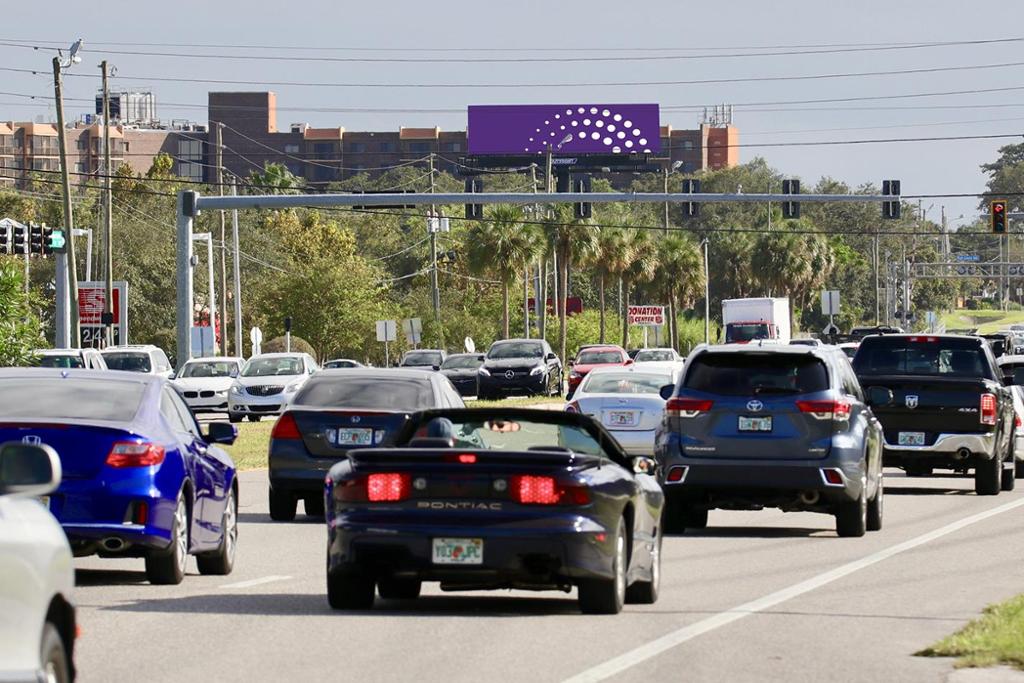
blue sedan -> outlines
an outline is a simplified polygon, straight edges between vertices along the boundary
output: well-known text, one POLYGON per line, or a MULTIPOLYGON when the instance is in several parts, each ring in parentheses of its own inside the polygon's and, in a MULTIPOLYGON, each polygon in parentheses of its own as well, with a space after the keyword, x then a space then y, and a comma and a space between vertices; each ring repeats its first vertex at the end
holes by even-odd
POLYGON ((147 577, 153 584, 176 584, 182 582, 189 553, 195 555, 200 574, 229 574, 233 569, 237 532, 238 485, 233 461, 216 444, 233 444, 237 430, 228 423, 211 423, 204 435, 182 398, 164 378, 130 373, 37 368, 0 369, 0 443, 13 440, 51 445, 60 456, 64 477, 59 489, 48 498, 49 508, 65 530, 75 556, 144 557, 147 577))

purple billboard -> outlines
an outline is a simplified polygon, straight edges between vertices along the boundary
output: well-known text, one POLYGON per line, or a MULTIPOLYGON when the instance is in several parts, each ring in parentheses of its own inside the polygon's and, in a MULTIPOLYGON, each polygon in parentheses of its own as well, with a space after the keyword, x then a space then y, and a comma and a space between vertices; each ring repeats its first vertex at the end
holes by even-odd
POLYGON ((477 155, 500 154, 544 154, 549 148, 559 154, 623 154, 660 152, 660 131, 659 108, 657 104, 565 104, 561 105, 477 105, 468 107, 468 153, 477 155))

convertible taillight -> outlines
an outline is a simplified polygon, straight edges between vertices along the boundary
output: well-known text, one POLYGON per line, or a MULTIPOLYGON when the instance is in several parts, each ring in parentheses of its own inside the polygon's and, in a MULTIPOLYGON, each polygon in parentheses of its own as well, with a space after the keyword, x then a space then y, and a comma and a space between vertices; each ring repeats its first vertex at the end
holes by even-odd
POLYGON ((981 394, 980 401, 980 423, 986 425, 995 425, 997 421, 997 406, 996 395, 989 393, 981 394))
POLYGON ((713 405, 713 401, 709 400, 677 398, 670 398, 665 405, 665 413, 670 417, 675 417, 692 418, 709 411, 713 405))
POLYGON ((520 504, 541 505, 586 505, 591 501, 589 492, 585 486, 559 484, 553 476, 533 475, 519 475, 511 478, 511 494, 514 500, 520 504))
POLYGON ((148 442, 134 442, 122 441, 114 444, 106 460, 107 465, 115 468, 138 467, 145 467, 157 465, 163 462, 165 458, 165 451, 162 446, 148 442))
POLYGON ((301 439, 301 435, 298 429, 297 424, 293 416, 289 413, 284 413, 278 419, 273 426, 271 434, 271 439, 280 440, 297 440, 301 439))
POLYGON ((404 500, 409 496, 411 485, 411 478, 409 474, 395 473, 376 473, 368 475, 366 482, 367 500, 371 502, 396 502, 404 500))

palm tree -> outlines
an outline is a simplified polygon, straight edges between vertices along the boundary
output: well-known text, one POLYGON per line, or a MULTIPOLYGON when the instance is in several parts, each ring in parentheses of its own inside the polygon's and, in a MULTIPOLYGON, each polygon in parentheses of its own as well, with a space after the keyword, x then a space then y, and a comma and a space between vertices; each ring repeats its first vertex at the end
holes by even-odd
POLYGON ((567 333, 566 306, 569 270, 575 260, 585 261, 596 246, 598 231, 588 220, 575 218, 572 207, 568 205, 558 205, 552 212, 553 221, 548 227, 547 234, 557 258, 558 298, 556 305, 559 318, 559 339, 560 357, 564 360, 566 356, 567 333))
POLYGON ((497 277, 502 287, 503 317, 502 338, 510 337, 510 288, 516 281, 523 267, 538 256, 543 246, 534 227, 521 224, 522 213, 520 208, 507 205, 489 207, 487 220, 472 223, 466 234, 467 259, 470 270, 479 274, 490 274, 497 277))
POLYGON ((304 183, 303 179, 296 176, 283 164, 269 162, 264 164, 263 172, 254 171, 250 174, 249 179, 257 194, 298 194, 304 183))
POLYGON ((600 306, 599 329, 600 334, 599 339, 600 343, 605 343, 606 331, 606 285, 609 280, 615 280, 628 268, 632 258, 632 246, 623 230, 616 228, 603 228, 598 234, 595 248, 587 255, 584 265, 594 269, 598 277, 599 300, 600 306))
POLYGON ((664 291, 668 302, 670 327, 669 334, 672 346, 678 349, 679 343, 676 326, 677 308, 680 303, 689 308, 697 298, 703 295, 704 287, 704 275, 703 256, 699 247, 692 238, 673 233, 658 242, 659 266, 655 280, 660 290, 664 291))
POLYGON ((624 306, 622 346, 627 349, 629 340, 628 308, 631 286, 652 282, 657 272, 659 264, 658 257, 658 247, 646 231, 638 230, 631 230, 626 233, 632 253, 632 258, 628 267, 620 276, 623 287, 624 299, 624 306))

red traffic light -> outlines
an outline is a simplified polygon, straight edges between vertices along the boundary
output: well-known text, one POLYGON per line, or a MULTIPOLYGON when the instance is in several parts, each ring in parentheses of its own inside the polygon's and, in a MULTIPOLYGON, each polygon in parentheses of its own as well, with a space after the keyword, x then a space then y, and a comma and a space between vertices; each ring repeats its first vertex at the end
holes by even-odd
POLYGON ((993 203, 992 208, 993 212, 999 213, 1000 212, 1004 211, 1004 207, 1005 209, 1004 204, 996 202, 998 203, 993 203))

